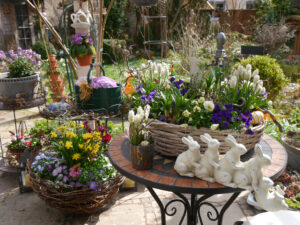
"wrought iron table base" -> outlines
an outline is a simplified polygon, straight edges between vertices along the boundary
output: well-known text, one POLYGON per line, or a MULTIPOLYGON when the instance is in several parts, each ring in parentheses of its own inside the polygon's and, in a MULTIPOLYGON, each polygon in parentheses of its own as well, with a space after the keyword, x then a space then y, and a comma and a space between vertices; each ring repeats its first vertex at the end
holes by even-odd
POLYGON ((201 225, 204 225, 201 214, 200 210, 202 206, 207 206, 212 208, 212 211, 207 211, 207 216, 210 221, 218 221, 217 225, 222 225, 223 217, 225 212, 238 196, 242 192, 237 192, 233 193, 229 199, 222 208, 219 212, 215 206, 209 202, 205 202, 205 200, 213 196, 215 194, 208 194, 202 195, 198 200, 196 194, 191 194, 191 201, 181 193, 173 192, 175 194, 180 198, 174 199, 170 201, 164 206, 158 196, 152 188, 148 186, 147 188, 159 206, 161 213, 161 224, 166 225, 166 216, 174 216, 177 212, 177 207, 172 207, 170 212, 168 209, 173 203, 177 202, 182 203, 184 207, 184 211, 179 223, 181 225, 186 215, 187 215, 187 225, 197 225, 198 220, 201 225))

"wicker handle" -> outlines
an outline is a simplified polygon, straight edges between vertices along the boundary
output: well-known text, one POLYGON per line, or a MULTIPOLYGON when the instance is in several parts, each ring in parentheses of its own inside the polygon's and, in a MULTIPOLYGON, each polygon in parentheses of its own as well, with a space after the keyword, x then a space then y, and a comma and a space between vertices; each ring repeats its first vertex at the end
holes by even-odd
MULTIPOLYGON (((103 74, 103 76, 107 76, 105 74, 105 72, 102 66, 98 63, 95 63, 90 65, 90 69, 88 73, 87 79, 87 83, 90 84, 91 80, 90 82, 90 78, 91 72, 94 66, 96 67, 99 66, 103 74)), ((100 74, 101 76, 101 73, 100 74)))

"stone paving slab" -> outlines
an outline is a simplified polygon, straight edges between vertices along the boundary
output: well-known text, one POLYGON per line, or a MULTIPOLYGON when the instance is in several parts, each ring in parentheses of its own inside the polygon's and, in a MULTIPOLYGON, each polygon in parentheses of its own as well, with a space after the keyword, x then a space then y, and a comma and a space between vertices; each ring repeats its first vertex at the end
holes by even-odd
MULTIPOLYGON (((141 192, 127 191, 120 192, 114 204, 107 210, 88 216, 66 214, 50 207, 46 205, 44 201, 38 198, 34 192, 20 194, 18 187, 18 182, 16 174, 0 173, 0 225, 161 225, 159 207, 147 190, 141 192)), ((235 202, 230 207, 224 217, 224 225, 230 225, 239 220, 246 220, 259 213, 246 203, 247 192, 243 192, 235 202)), ((0 111, 0 136, 8 141, 10 137, 8 130, 14 131, 13 116, 12 112, 6 111, 0 111)), ((17 111, 17 117, 26 121, 28 128, 32 126, 34 121, 42 119, 38 115, 38 108, 33 109, 17 111)), ((177 214, 173 217, 167 217, 167 225, 173 225, 178 224, 183 211, 182 205, 178 204, 177 214)), ((228 195, 216 195, 209 200, 218 207, 221 207, 229 197, 228 195)), ((158 195, 164 203, 175 197, 173 193, 160 190, 155 190, 158 195)), ((210 223, 205 217, 204 222, 205 225, 215 224, 217 223, 210 223)))

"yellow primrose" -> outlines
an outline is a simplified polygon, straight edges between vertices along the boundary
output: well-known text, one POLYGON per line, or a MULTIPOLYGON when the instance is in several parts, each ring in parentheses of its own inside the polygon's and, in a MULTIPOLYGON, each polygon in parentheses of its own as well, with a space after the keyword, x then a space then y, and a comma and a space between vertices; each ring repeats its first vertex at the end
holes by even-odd
POLYGON ((68 141, 67 141, 65 145, 66 148, 69 149, 73 147, 72 142, 68 141))
POLYGON ((74 122, 71 122, 71 127, 75 128, 76 126, 76 122, 72 121, 74 122))
POLYGON ((81 126, 79 127, 84 128, 84 125, 82 124, 79 125, 81 126))
POLYGON ((51 132, 51 138, 56 138, 58 136, 55 132, 51 132))
POLYGON ((184 118, 185 117, 189 117, 190 116, 190 112, 187 110, 186 109, 183 113, 184 118))
POLYGON ((66 132, 66 134, 65 134, 67 138, 73 138, 77 136, 76 134, 70 131, 71 132, 66 132))
POLYGON ((73 154, 72 159, 74 160, 78 160, 81 156, 82 155, 78 153, 74 153, 76 154, 73 154))
POLYGON ((204 97, 200 97, 198 101, 200 104, 204 103, 205 102, 205 98, 204 97))
POLYGON ((61 126, 57 128, 58 131, 62 131, 67 130, 67 126, 61 126))
POLYGON ((80 149, 83 149, 84 147, 84 145, 82 144, 80 144, 78 145, 80 149))
POLYGON ((98 150, 95 150, 91 152, 93 153, 91 154, 96 155, 98 151, 98 150))
POLYGON ((94 149, 98 151, 100 147, 99 143, 98 145, 97 143, 94 147, 94 149))

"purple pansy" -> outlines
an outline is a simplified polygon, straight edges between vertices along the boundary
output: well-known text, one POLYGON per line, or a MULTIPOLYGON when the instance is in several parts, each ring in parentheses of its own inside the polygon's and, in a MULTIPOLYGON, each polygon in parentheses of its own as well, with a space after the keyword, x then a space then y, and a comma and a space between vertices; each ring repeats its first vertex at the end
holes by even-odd
POLYGON ((252 135, 254 135, 254 133, 251 129, 247 129, 245 132, 245 134, 252 135))

